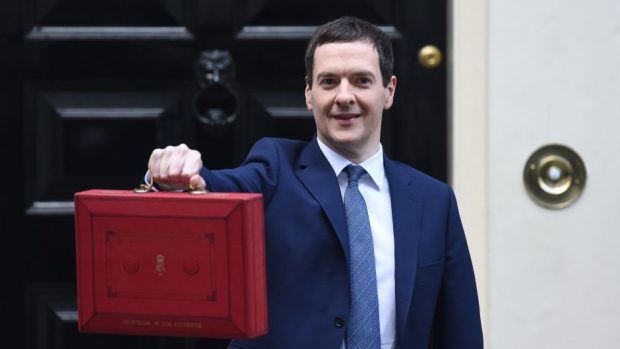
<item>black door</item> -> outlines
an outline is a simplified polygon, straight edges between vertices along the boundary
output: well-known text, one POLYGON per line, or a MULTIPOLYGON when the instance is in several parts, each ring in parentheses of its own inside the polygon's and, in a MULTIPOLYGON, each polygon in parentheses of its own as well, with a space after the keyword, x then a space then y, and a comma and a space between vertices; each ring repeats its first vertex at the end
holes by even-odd
POLYGON ((261 137, 272 136, 309 140, 315 132, 311 114, 305 109, 303 56, 306 43, 315 26, 345 14, 358 16, 380 25, 394 39, 398 85, 395 105, 385 117, 382 143, 391 157, 412 165, 442 180, 446 178, 446 71, 443 65, 431 70, 419 65, 418 50, 430 43, 446 51, 446 1, 428 0, 312 0, 4 0, 0 5, 0 255, 0 348, 221 348, 227 341, 174 338, 78 334, 76 322, 74 238, 72 197, 74 192, 94 188, 132 189, 144 172, 152 148, 183 142, 203 152, 206 166, 215 168, 239 165, 252 144, 261 137))

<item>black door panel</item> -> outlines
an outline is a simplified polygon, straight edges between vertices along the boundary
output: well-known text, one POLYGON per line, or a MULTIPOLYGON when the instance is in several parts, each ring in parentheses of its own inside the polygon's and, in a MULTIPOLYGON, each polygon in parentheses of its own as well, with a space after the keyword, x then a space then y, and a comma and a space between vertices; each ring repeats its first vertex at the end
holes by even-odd
POLYGON ((446 68, 442 66, 431 70, 421 67, 417 60, 418 50, 429 43, 446 50, 446 1, 424 0, 349 0, 345 1, 233 0, 5 0, 0 5, 0 140, 0 265, 4 268, 0 289, 0 347, 31 348, 225 348, 226 340, 78 334, 76 323, 74 238, 72 197, 74 192, 94 188, 130 189, 139 183, 152 148, 183 142, 203 152, 205 165, 214 169, 239 165, 254 142, 262 137, 281 137, 308 140, 315 134, 314 122, 304 103, 304 50, 315 26, 343 15, 355 15, 380 25, 394 41, 398 85, 395 104, 384 116, 382 142, 390 157, 412 165, 442 180, 446 179, 446 68), (217 63, 217 72, 204 70, 204 59, 217 63))

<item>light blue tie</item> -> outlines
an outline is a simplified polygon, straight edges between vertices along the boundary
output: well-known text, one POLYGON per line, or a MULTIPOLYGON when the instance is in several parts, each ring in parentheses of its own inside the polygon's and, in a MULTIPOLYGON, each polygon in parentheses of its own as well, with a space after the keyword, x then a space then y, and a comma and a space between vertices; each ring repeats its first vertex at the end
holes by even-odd
POLYGON ((373 241, 366 204, 358 188, 358 180, 366 172, 361 166, 349 165, 346 169, 348 176, 348 185, 345 191, 344 200, 349 236, 349 248, 350 260, 349 267, 351 287, 351 309, 349 321, 347 328, 347 349, 360 349, 365 348, 380 349, 380 337, 379 316, 376 275, 373 241))

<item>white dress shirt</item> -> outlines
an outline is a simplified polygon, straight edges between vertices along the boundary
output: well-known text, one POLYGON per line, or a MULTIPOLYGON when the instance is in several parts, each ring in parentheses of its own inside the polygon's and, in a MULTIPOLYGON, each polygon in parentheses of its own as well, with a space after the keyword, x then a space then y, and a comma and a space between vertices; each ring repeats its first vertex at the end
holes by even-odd
MULTIPOLYGON (((396 342, 395 334, 396 322, 395 288, 394 236, 391 201, 389 189, 389 184, 385 175, 382 146, 380 145, 379 150, 372 157, 359 164, 368 172, 359 179, 359 189, 366 203, 373 239, 378 294, 381 342, 381 349, 394 349, 396 342)), ((334 171, 338 179, 342 197, 348 184, 348 175, 344 170, 351 162, 334 151, 317 138, 318 144, 334 171)), ((344 342, 341 349, 347 349, 344 342)))

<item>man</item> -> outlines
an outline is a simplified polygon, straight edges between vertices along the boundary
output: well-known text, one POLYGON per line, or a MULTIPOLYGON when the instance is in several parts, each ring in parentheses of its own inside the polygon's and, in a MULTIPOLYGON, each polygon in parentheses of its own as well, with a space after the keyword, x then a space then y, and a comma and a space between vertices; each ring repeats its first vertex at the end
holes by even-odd
POLYGON ((230 342, 231 348, 311 348, 315 349, 342 348, 482 348, 482 336, 474 275, 453 192, 449 187, 407 166, 388 159, 383 153, 380 141, 382 113, 392 106, 397 80, 392 74, 393 57, 390 39, 372 24, 350 17, 343 17, 318 28, 308 45, 306 56, 306 105, 313 113, 318 136, 309 143, 279 139, 264 139, 256 143, 244 163, 236 169, 210 170, 202 168, 201 154, 183 145, 154 150, 149 161, 149 172, 158 186, 165 189, 207 188, 213 191, 258 192, 263 194, 265 205, 269 330, 268 335, 252 340, 230 342))

